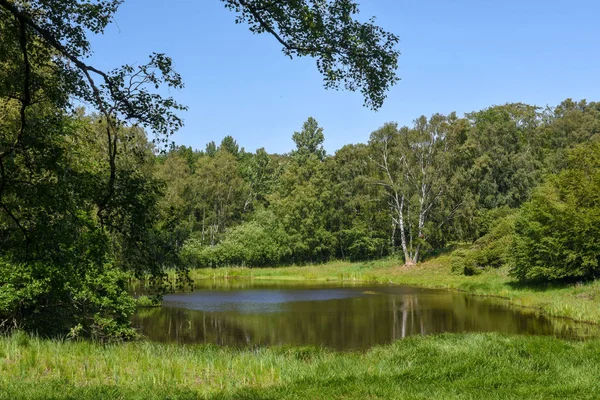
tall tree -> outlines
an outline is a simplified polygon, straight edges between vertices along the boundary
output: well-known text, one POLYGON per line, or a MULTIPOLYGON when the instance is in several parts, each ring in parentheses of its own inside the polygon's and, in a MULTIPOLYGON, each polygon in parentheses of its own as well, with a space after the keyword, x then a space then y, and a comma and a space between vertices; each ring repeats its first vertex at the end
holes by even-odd
POLYGON ((321 161, 325 158, 326 153, 323 147, 324 138, 323 129, 314 118, 310 117, 304 123, 300 132, 294 132, 292 138, 297 148, 292 152, 292 156, 296 157, 302 160, 305 160, 312 155, 321 161))
POLYGON ((324 163, 319 161, 314 155, 304 160, 291 159, 281 176, 276 191, 268 199, 275 213, 281 220, 284 228, 290 238, 293 259, 297 262, 317 262, 327 260, 335 250, 334 239, 329 224, 332 199, 330 189, 330 183, 326 178, 324 163))
POLYGON ((472 177, 471 188, 477 196, 481 208, 488 209, 504 206, 517 207, 523 202, 527 200, 530 192, 541 180, 541 160, 536 156, 534 144, 540 122, 539 108, 519 103, 492 107, 465 115, 471 124, 463 149, 457 149, 455 154, 459 155, 462 150, 471 154, 468 167, 472 177))
POLYGON ((576 102, 571 99, 567 99, 554 108, 548 107, 542 115, 544 122, 540 127, 540 133, 536 135, 534 144, 540 153, 535 155, 544 160, 546 171, 556 174, 566 167, 569 150, 580 144, 600 141, 600 102, 588 102, 584 100, 576 102))
POLYGON ((264 206, 268 205, 267 196, 272 193, 275 182, 279 177, 280 169, 276 165, 264 148, 260 148, 253 154, 248 154, 248 158, 241 161, 242 165, 242 174, 248 184, 250 189, 247 200, 244 206, 245 211, 256 201, 264 206))
POLYGON ((219 150, 214 157, 201 157, 196 165, 196 171, 191 180, 190 190, 192 210, 196 223, 196 230, 201 232, 202 244, 208 244, 213 245, 217 243, 221 234, 235 222, 240 222, 244 211, 245 202, 248 196, 249 188, 242 178, 237 159, 227 151, 219 150))
POLYGON ((217 147, 215 142, 214 141, 210 141, 210 142, 206 144, 205 151, 206 155, 210 156, 211 157, 215 155, 217 151, 217 147))
POLYGON ((219 150, 228 152, 229 153, 236 157, 239 155, 240 151, 239 146, 237 142, 232 136, 228 135, 223 138, 218 148, 219 150))
POLYGON ((386 254, 390 248, 395 244, 391 242, 391 232, 388 214, 380 211, 387 208, 387 202, 381 186, 372 184, 372 179, 378 172, 375 165, 369 159, 369 147, 363 143, 356 145, 347 145, 338 150, 333 157, 327 159, 325 165, 328 179, 331 183, 331 226, 337 239, 336 256, 346 259, 356 260, 380 257, 386 254))

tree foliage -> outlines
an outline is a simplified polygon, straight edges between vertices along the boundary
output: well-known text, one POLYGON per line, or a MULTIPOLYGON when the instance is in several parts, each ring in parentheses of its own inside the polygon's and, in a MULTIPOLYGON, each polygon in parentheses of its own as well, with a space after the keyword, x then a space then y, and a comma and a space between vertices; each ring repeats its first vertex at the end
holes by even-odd
POLYGON ((323 132, 323 128, 319 127, 318 123, 314 118, 310 117, 304 123, 300 132, 294 132, 292 139, 297 147, 291 154, 303 161, 312 156, 321 161, 325 158, 326 152, 323 146, 323 143, 325 139, 323 132))
POLYGON ((241 240, 229 241, 230 231, 249 225, 240 232, 258 232, 254 230, 256 213, 264 210, 278 219, 276 235, 285 238, 289 250, 272 262, 260 261, 260 265, 313 262, 320 262, 335 258, 361 260, 397 254, 407 264, 414 263, 445 248, 449 243, 470 242, 452 254, 453 267, 458 273, 475 274, 486 268, 496 268, 514 264, 512 246, 517 210, 528 200, 550 170, 563 170, 567 162, 561 152, 567 154, 576 146, 588 147, 595 139, 597 112, 596 103, 566 101, 557 107, 544 110, 523 104, 496 106, 459 117, 455 113, 418 118, 411 126, 403 127, 391 122, 373 132, 369 143, 345 146, 329 157, 322 151, 323 129, 310 117, 301 130, 292 134, 297 148, 287 155, 269 155, 263 149, 254 154, 247 153, 236 159, 241 178, 249 189, 249 197, 240 196, 235 200, 240 214, 216 239, 214 253, 202 246, 205 255, 211 254, 209 265, 232 264, 234 259, 253 267, 253 257, 222 257, 223 253, 242 254, 241 240), (549 134, 558 130, 568 140, 550 140, 549 134), (221 241, 228 241, 227 245, 220 246, 221 241))
POLYGON ((569 278, 597 278, 600 274, 600 143, 579 146, 569 152, 566 169, 557 175, 549 177, 546 183, 537 189, 529 202, 523 205, 520 215, 516 223, 515 238, 513 249, 515 260, 513 274, 519 278, 536 280, 543 279, 553 280, 569 278))
POLYGON ((404 258, 407 265, 418 262, 422 251, 430 245, 429 239, 437 234, 436 227, 444 224, 445 220, 432 220, 431 216, 437 214, 447 189, 448 171, 446 167, 448 148, 446 134, 448 119, 444 116, 437 114, 428 119, 424 116, 416 120, 413 128, 404 127, 399 130, 396 124, 387 124, 371 134, 370 143, 372 150, 371 160, 377 165, 379 172, 374 183, 383 187, 388 197, 394 229, 398 234, 404 258))
POLYGON ((253 33, 269 33, 282 45, 284 54, 291 58, 309 56, 316 59, 317 68, 323 77, 325 87, 336 89, 341 86, 350 91, 360 90, 364 97, 366 106, 376 110, 381 107, 390 86, 397 82, 396 70, 399 53, 396 46, 400 38, 376 25, 373 17, 366 22, 359 22, 355 17, 359 12, 358 4, 351 0, 294 0, 282 1, 260 0, 222 0, 228 8, 237 14, 236 23, 247 23, 253 33))

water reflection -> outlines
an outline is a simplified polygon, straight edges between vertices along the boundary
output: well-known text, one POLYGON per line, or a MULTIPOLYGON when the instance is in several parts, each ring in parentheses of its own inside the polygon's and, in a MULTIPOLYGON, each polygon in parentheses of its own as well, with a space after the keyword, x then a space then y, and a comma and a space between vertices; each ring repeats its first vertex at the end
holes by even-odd
POLYGON ((249 282, 223 283, 210 282, 195 293, 168 295, 162 308, 141 310, 134 317, 134 324, 152 340, 165 342, 202 343, 237 346, 270 345, 317 345, 340 349, 363 349, 417 334, 423 335, 446 332, 473 332, 492 331, 516 334, 552 335, 565 338, 600 337, 599 327, 561 319, 553 319, 522 309, 508 306, 498 299, 472 297, 462 293, 397 286, 309 287, 286 283, 269 284, 249 282))

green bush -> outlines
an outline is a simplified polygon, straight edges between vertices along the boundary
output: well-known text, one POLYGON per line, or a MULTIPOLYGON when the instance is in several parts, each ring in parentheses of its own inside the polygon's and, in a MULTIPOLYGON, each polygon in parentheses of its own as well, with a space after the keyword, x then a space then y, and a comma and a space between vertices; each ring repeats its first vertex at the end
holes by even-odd
POLYGON ((136 306, 142 308, 160 307, 162 303, 161 297, 159 296, 153 296, 141 295, 135 299, 136 306))
POLYGON ((345 250, 343 256, 347 257, 350 261, 359 261, 372 259, 382 257, 385 253, 387 244, 385 239, 374 237, 364 229, 354 228, 340 231, 338 235, 338 241, 345 250))
POLYGON ((569 154, 567 169, 557 175, 549 177, 546 183, 537 189, 529 202, 523 205, 516 226, 515 240, 512 250, 515 260, 512 274, 520 279, 531 280, 550 280, 592 278, 600 276, 600 142, 574 148, 569 154))
POLYGON ((518 209, 508 207, 503 205, 502 207, 479 211, 475 219, 477 225, 478 237, 480 238, 485 236, 493 230, 498 227, 499 223, 506 218, 515 215, 518 209))
POLYGON ((245 266, 254 267, 275 266, 295 262, 313 261, 312 255, 319 254, 325 255, 331 253, 332 243, 338 243, 344 250, 343 256, 353 261, 372 259, 382 256, 386 250, 386 239, 373 237, 367 232, 360 229, 343 230, 335 237, 331 234, 321 229, 314 232, 313 240, 320 245, 310 247, 297 235, 291 237, 283 228, 274 214, 269 211, 259 211, 254 220, 244 223, 229 230, 221 242, 213 246, 203 245, 201 241, 193 238, 186 241, 179 255, 184 265, 192 268, 234 266, 245 266))
POLYGON ((195 239, 191 239, 186 242, 181 252, 181 258, 185 265, 192 267, 215 267, 236 265, 253 267, 278 265, 288 259, 291 254, 290 247, 290 239, 272 214, 265 211, 260 213, 253 221, 247 222, 234 228, 227 232, 223 240, 215 246, 203 246, 201 242, 195 239))
POLYGON ((129 317, 135 309, 134 302, 130 295, 125 291, 126 275, 111 264, 99 265, 82 265, 75 269, 64 266, 51 266, 39 263, 15 264, 0 259, 0 321, 5 329, 20 329, 46 336, 66 335, 91 337, 100 340, 120 339, 133 336, 134 332, 129 326, 129 317))
POLYGON ((452 252, 451 257, 451 267, 453 272, 463 274, 467 276, 475 275, 481 273, 481 268, 479 268, 474 260, 472 254, 474 252, 466 249, 459 249, 452 252))
POLYGON ((479 274, 485 267, 497 268, 507 264, 510 260, 510 253, 516 217, 516 210, 506 209, 494 214, 504 216, 498 219, 489 219, 486 229, 487 233, 481 237, 467 249, 463 249, 455 250, 451 255, 451 262, 452 270, 469 276, 479 274))

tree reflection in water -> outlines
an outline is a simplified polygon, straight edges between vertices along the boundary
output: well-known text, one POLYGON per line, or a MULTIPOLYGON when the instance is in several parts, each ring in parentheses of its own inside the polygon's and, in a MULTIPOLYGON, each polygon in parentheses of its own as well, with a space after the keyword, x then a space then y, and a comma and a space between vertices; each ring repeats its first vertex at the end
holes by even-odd
POLYGON ((166 342, 195 343, 210 343, 233 346, 278 345, 314 345, 342 349, 363 349, 418 334, 422 335, 449 332, 474 332, 493 331, 512 334, 552 335, 564 338, 583 338, 600 336, 597 326, 543 316, 529 310, 513 307, 498 299, 473 297, 462 293, 397 286, 353 287, 312 287, 283 284, 268 286, 246 282, 233 286, 215 287, 214 281, 209 289, 192 293, 165 296, 165 307, 140 310, 133 318, 134 325, 152 340, 166 342))

